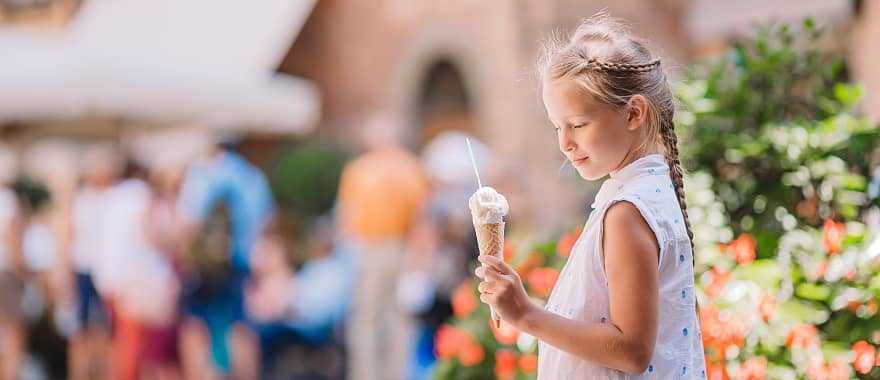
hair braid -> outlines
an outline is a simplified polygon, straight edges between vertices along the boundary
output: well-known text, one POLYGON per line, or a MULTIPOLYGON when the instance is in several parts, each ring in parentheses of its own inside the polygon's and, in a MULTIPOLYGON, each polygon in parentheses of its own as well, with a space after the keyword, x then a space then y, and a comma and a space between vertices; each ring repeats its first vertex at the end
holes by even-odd
MULTIPOLYGON (((674 130, 674 124, 671 118, 665 118, 661 123, 661 134, 666 150, 666 157, 670 170, 670 175, 680 206, 689 240, 691 245, 692 251, 694 251, 694 237, 688 215, 684 189, 684 180, 683 182, 684 171, 681 165, 679 156, 677 136, 674 130)), ((695 261, 695 251, 693 256, 695 261)))
POLYGON ((647 63, 639 64, 616 63, 612 62, 605 62, 592 57, 587 60, 587 64, 593 65, 601 70, 611 71, 632 72, 646 72, 660 66, 660 61, 658 58, 647 63))
MULTIPOLYGON (((694 237, 688 215, 684 189, 684 171, 680 163, 677 136, 674 130, 674 123, 671 117, 667 117, 661 123, 661 134, 666 150, 666 158, 670 169, 669 173, 678 199, 692 252, 692 265, 695 265, 696 253, 694 241, 694 237)), ((695 311, 698 317, 700 316, 700 308, 699 301, 695 299, 695 311)))

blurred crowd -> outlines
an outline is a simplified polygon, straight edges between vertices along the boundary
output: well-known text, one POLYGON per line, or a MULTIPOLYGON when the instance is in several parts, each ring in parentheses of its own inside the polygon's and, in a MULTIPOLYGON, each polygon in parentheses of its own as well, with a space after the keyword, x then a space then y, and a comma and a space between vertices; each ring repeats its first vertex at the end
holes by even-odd
MULTIPOLYGON (((139 158, 125 144, 87 143, 76 157, 76 185, 66 195, 25 176, 10 149, 0 148, 0 358, 0 378, 139 379, 343 379, 428 379, 434 360, 434 330, 453 313, 448 297, 467 275, 477 247, 465 201, 475 189, 471 164, 464 153, 464 132, 439 133, 418 155, 399 144, 400 124, 376 116, 362 126, 361 147, 342 172, 335 208, 310 225, 298 243, 283 228, 266 174, 240 154, 233 142, 218 139, 191 158, 172 160, 175 152, 160 150, 139 158)), ((475 142, 476 155, 483 168, 490 166, 487 147, 475 142)))

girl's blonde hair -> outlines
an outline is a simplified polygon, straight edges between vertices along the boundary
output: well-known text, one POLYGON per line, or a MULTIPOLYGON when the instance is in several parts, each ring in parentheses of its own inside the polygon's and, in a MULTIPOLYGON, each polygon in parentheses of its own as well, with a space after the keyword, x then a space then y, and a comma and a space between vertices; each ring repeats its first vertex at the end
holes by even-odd
POLYGON ((660 64, 660 60, 653 56, 643 41, 633 36, 624 24, 603 12, 583 20, 571 35, 566 37, 554 36, 547 41, 538 64, 539 74, 542 80, 569 79, 574 80, 599 102, 617 108, 625 107, 634 95, 640 95, 647 100, 648 118, 645 126, 647 138, 640 147, 656 147, 662 150, 670 168, 670 176, 680 205, 688 235, 693 249, 693 237, 685 200, 683 178, 684 173, 680 161, 673 121, 675 102, 666 74, 660 64))

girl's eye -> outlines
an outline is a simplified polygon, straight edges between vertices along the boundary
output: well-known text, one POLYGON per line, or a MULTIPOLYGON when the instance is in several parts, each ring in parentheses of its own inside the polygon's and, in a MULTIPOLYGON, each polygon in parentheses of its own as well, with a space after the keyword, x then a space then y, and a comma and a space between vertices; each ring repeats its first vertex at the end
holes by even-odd
POLYGON ((575 125, 572 127, 576 129, 579 128, 586 126, 586 124, 577 124, 579 125, 575 125))

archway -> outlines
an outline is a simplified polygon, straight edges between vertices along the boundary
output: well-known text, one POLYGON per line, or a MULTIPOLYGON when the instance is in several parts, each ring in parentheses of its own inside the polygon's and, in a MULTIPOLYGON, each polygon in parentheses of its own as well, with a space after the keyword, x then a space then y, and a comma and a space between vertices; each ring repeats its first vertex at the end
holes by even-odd
POLYGON ((448 60, 440 59, 429 65, 421 81, 416 106, 416 120, 418 128, 415 132, 414 141, 419 149, 429 142, 432 138, 445 131, 452 130, 459 130, 471 134, 476 134, 477 128, 473 110, 473 100, 462 75, 456 66, 448 60))

